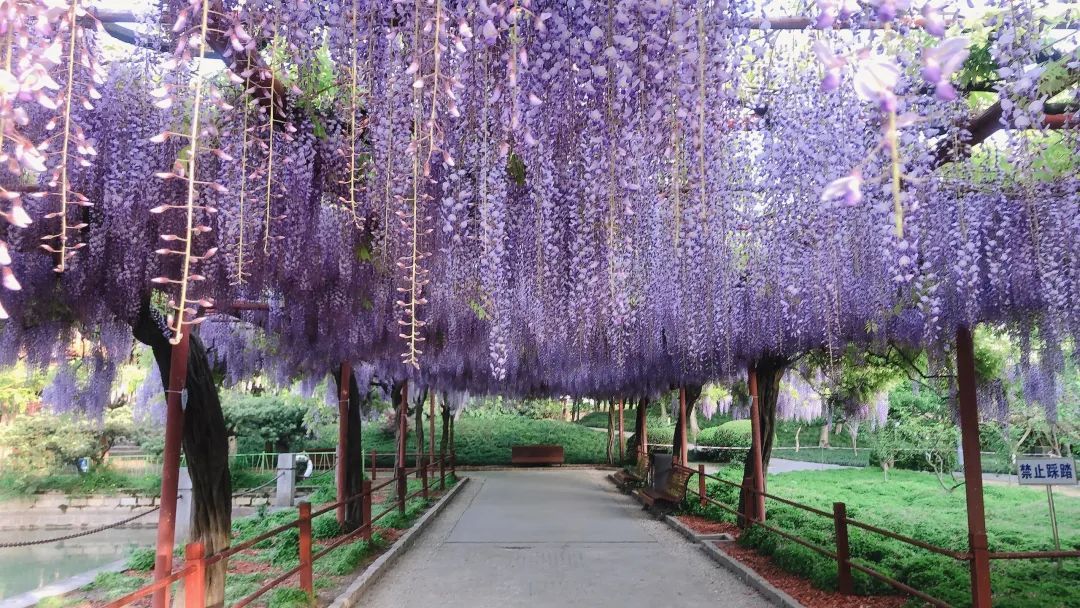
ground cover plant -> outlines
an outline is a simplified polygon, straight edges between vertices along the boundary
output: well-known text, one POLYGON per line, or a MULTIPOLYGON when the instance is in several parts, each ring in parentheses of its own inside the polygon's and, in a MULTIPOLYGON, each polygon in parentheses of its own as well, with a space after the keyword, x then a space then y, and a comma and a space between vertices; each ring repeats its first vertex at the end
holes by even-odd
MULTIPOLYGON (((931 473, 894 470, 887 483, 877 468, 860 469, 794 472, 768 476, 768 492, 830 512, 833 500, 846 503, 848 517, 952 550, 964 551, 968 548, 964 491, 944 492, 931 473)), ((959 607, 970 605, 968 563, 960 562, 849 526, 851 552, 856 561, 959 607)), ((984 489, 990 550, 1015 551, 1053 550, 1045 493, 1042 489, 987 484, 984 489)), ((1059 568, 1049 560, 994 561, 992 569, 994 607, 1027 608, 1034 606, 1065 608, 1076 601, 1075 581, 1080 580, 1080 562, 1066 559, 1059 568)), ((816 587, 836 589, 836 562, 758 527, 743 533, 739 542, 770 556, 781 567, 811 580, 816 587)), ((773 501, 767 501, 768 523, 827 549, 835 549, 832 521, 773 501)), ((1080 497, 1058 495, 1057 504, 1062 549, 1080 549, 1080 528, 1068 522, 1080 521, 1080 497)), ((892 588, 856 571, 856 592, 862 594, 894 593, 892 588)), ((730 506, 737 504, 738 490, 712 481, 707 494, 730 506)), ((725 522, 734 519, 711 504, 703 510, 691 499, 688 509, 725 522)), ((742 468, 726 468, 720 474, 733 482, 741 476, 742 468)))

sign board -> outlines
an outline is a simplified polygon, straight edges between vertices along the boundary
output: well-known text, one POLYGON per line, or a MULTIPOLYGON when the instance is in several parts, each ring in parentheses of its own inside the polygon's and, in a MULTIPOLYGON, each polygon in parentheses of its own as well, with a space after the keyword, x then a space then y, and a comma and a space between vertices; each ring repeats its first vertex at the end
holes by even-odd
POLYGON ((1017 458, 1018 474, 1019 482, 1022 485, 1077 485, 1077 471, 1075 462, 1073 458, 1050 457, 1038 457, 1036 458, 1017 458))

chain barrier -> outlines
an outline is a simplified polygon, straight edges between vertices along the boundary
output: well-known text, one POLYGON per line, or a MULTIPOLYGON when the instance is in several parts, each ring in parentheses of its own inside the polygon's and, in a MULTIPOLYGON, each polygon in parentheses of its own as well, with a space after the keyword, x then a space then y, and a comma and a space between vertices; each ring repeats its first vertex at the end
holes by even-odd
POLYGON ((25 547, 60 542, 94 534, 110 529, 116 528, 124 525, 160 509, 160 506, 155 506, 146 511, 120 521, 96 528, 54 538, 25 541, 10 543, 0 543, 0 549, 9 548, 25 547))

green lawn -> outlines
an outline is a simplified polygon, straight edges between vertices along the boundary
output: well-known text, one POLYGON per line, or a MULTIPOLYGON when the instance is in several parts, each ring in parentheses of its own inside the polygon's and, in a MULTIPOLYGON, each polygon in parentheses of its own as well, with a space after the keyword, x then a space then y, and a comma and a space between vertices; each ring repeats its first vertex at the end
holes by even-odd
MULTIPOLYGON (((570 464, 589 464, 606 462, 607 435, 576 424, 557 420, 538 420, 516 415, 487 415, 483 416, 464 416, 455 423, 455 436, 457 463, 461 465, 498 465, 510 463, 510 449, 513 444, 556 444, 564 446, 566 462, 570 464)), ((379 466, 390 466, 395 449, 395 439, 374 425, 367 425, 363 432, 364 451, 375 449, 378 453, 388 455, 386 459, 379 458, 379 466)), ((407 452, 412 453, 415 449, 415 430, 408 435, 407 452)), ((437 423, 436 442, 440 440, 441 427, 437 423)))
MULTIPOLYGON (((962 551, 968 547, 964 487, 946 494, 931 474, 909 471, 892 471, 887 482, 878 468, 808 471, 769 476, 768 492, 830 512, 834 501, 846 502, 849 517, 942 547, 962 551)), ((864 564, 957 606, 969 606, 967 565, 854 527, 850 531, 852 556, 864 564)), ((1080 606, 1080 560, 1071 559, 1058 568, 1049 560, 993 561, 992 578, 995 608, 1012 608, 1080 606)), ((1014 551, 1053 550, 1045 490, 989 485, 984 489, 990 550, 1014 551)), ((835 588, 835 562, 758 527, 746 533, 741 541, 767 554, 781 567, 808 578, 820 588, 835 588)), ((834 549, 833 521, 769 500, 768 517, 771 524, 830 550, 834 549)), ((1059 496, 1056 502, 1062 550, 1080 550, 1080 498, 1059 496)), ((890 588, 856 572, 856 591, 865 594, 891 593, 890 588)), ((727 505, 735 505, 738 490, 716 483, 708 492, 727 505)), ((713 506, 706 513, 721 520, 731 518, 713 506)), ((741 468, 723 470, 725 477, 734 480, 741 474, 741 468)))

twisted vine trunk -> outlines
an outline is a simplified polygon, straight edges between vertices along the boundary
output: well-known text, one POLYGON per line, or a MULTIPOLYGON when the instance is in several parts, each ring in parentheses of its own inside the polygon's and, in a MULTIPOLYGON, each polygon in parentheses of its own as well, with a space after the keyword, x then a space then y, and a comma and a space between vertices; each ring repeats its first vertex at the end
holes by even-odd
MULTIPOLYGON (((759 360, 755 366, 758 391, 758 408, 760 431, 762 443, 761 447, 763 476, 767 473, 775 431, 776 406, 779 393, 779 383, 785 371, 792 361, 788 358, 779 356, 768 356, 759 360)), ((739 512, 748 514, 753 507, 751 495, 743 489, 739 497, 739 512)), ((752 451, 750 451, 745 461, 743 479, 753 479, 753 466, 752 451)), ((739 517, 739 526, 745 526, 747 522, 744 517, 739 517)))
MULTIPOLYGON (((367 395, 367 386, 362 395, 354 373, 349 373, 348 404, 346 426, 345 472, 346 488, 346 496, 351 497, 362 491, 364 456, 362 441, 362 407, 367 395)), ((361 500, 357 500, 346 504, 346 515, 343 528, 343 532, 351 532, 363 525, 361 500)), ((341 386, 341 367, 335 367, 331 371, 340 396, 341 386)))
MULTIPOLYGON (((686 420, 688 421, 692 418, 696 404, 701 393, 702 389, 702 385, 685 385, 686 399, 686 420)), ((677 418, 673 442, 673 454, 678 455, 681 447, 686 441, 687 430, 688 423, 684 425, 684 421, 677 418)), ((688 463, 682 463, 685 467, 688 463)))
MULTIPOLYGON (((191 337, 186 382, 187 397, 184 412, 182 445, 192 483, 194 507, 190 541, 203 543, 207 556, 217 554, 230 546, 232 503, 228 448, 228 432, 205 347, 197 335, 192 332, 191 337)), ((151 348, 163 382, 163 388, 167 390, 172 351, 164 318, 151 307, 148 299, 143 302, 139 318, 132 330, 134 338, 151 348)), ((206 606, 224 606, 227 560, 221 560, 206 568, 206 606)))

